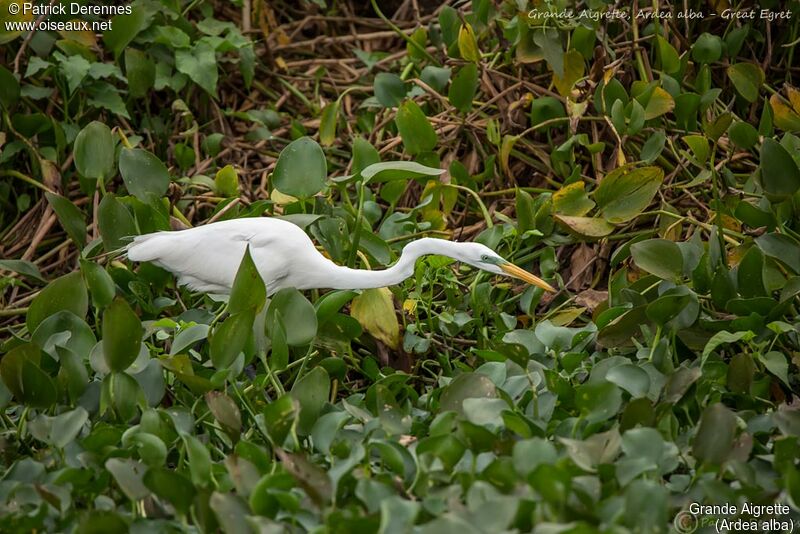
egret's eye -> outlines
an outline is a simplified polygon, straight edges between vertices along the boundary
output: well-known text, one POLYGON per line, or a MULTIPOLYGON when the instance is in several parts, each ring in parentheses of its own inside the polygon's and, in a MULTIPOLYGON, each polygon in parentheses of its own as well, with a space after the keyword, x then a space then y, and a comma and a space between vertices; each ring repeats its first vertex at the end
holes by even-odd
POLYGON ((490 260, 489 256, 484 254, 484 255, 481 256, 481 260, 487 262, 490 260))

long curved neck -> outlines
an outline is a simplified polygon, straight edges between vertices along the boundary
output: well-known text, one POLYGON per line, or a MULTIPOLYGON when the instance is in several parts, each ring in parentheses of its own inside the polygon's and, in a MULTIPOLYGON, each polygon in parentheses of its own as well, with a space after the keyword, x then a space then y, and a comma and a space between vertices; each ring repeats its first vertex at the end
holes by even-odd
POLYGON ((423 238, 412 242, 405 246, 398 261, 389 268, 382 270, 369 270, 353 269, 331 263, 326 269, 325 276, 329 276, 325 286, 334 289, 364 289, 384 287, 397 284, 413 275, 416 261, 422 256, 430 254, 438 254, 458 259, 458 249, 461 243, 431 238, 423 238))

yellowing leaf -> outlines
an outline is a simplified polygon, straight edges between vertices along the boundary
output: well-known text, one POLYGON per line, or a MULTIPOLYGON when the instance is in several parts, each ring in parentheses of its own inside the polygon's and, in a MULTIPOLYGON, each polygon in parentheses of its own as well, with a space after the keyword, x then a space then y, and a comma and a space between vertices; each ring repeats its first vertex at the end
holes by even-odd
MULTIPOLYGON (((88 30, 78 30, 72 29, 68 30, 64 29, 57 32, 64 38, 81 44, 87 47, 91 47, 96 45, 96 38, 94 33, 88 30)), ((80 19, 75 19, 69 21, 70 25, 76 27, 80 27, 81 23, 80 19)))
POLYGON ((392 294, 388 288, 369 289, 365 290, 351 302, 351 316, 355 318, 367 332, 393 349, 398 349, 400 340, 399 324, 394 309, 392 294))
MULTIPOLYGON (((800 114, 785 104, 778 95, 774 94, 770 98, 769 102, 774 114, 773 119, 775 126, 785 131, 796 131, 800 130, 800 114)), ((792 97, 792 93, 790 91, 790 98, 792 97)))
POLYGON ((611 224, 602 218, 582 217, 578 217, 559 215, 553 215, 556 220, 566 226, 568 230, 577 235, 582 237, 593 238, 600 238, 608 235, 616 228, 611 224))
POLYGON ((571 49, 564 54, 563 63, 563 69, 564 73, 563 77, 557 75, 554 71, 553 80, 555 85, 559 93, 563 96, 568 96, 576 82, 584 76, 584 65, 583 56, 576 49, 571 49))
POLYGON ((800 112, 800 91, 791 87, 787 88, 788 97, 792 107, 795 111, 800 112))
POLYGON ((595 205, 595 204, 588 196, 585 190, 585 185, 583 181, 578 181, 561 188, 552 195, 553 208, 555 212, 565 215, 572 216, 582 216, 589 212, 595 205))
POLYGON ((518 136, 505 135, 502 140, 500 152, 500 161, 501 167, 506 176, 511 177, 511 172, 509 166, 509 157, 514 145, 519 138, 518 136))
POLYGON ((273 189, 270 195, 270 199, 279 205, 285 205, 297 202, 298 199, 296 197, 289 195, 283 193, 277 189, 273 189))
POLYGON ((477 40, 473 29, 471 25, 466 23, 460 27, 458 38, 458 43, 461 56, 464 60, 472 61, 476 63, 480 61, 480 51, 478 47, 477 40))
POLYGON ((645 108, 645 120, 649 120, 665 114, 673 110, 675 106, 675 102, 671 95, 662 88, 657 86, 654 90, 652 95, 645 108))

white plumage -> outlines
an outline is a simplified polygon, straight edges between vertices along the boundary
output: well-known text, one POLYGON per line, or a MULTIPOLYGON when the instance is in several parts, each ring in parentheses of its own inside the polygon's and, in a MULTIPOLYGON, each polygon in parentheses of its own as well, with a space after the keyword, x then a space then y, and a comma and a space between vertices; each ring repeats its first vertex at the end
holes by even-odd
POLYGON ((248 244, 254 262, 271 294, 286 286, 301 289, 323 288, 338 289, 360 289, 389 286, 398 283, 412 275, 416 259, 427 254, 441 254, 496 274, 507 275, 522 279, 550 291, 555 291, 551 286, 539 278, 510 263, 482 244, 452 242, 439 239, 423 238, 406 244, 397 262, 389 268, 376 271, 353 269, 337 265, 319 252, 305 232, 293 223, 275 218, 245 218, 218 222, 180 231, 154 233, 135 237, 126 250, 129 259, 136 262, 148 261, 175 274, 180 284, 202 292, 229 293, 248 244))

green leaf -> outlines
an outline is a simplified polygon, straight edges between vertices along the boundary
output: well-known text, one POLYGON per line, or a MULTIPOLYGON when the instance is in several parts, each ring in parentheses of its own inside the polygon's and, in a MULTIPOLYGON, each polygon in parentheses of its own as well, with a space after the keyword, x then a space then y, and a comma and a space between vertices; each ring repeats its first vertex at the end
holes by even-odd
POLYGON ((151 467, 145 474, 143 478, 144 485, 160 498, 170 503, 176 510, 180 514, 185 516, 188 512, 192 504, 195 493, 195 489, 191 482, 184 476, 180 474, 162 467, 151 467))
POLYGON ((102 341, 103 355, 108 366, 113 372, 121 372, 126 370, 136 359, 140 351, 143 330, 139 318, 123 298, 117 297, 106 309, 103 315, 102 327, 103 337, 102 341))
POLYGON ((115 149, 111 129, 106 125, 97 121, 93 121, 83 128, 75 138, 73 154, 76 168, 83 177, 105 181, 114 174, 115 166, 115 149))
MULTIPOLYGON (((9 110, 18 100, 20 96, 20 86, 19 82, 12 72, 0 64, 0 104, 5 110, 9 110)), ((2 15, 6 15, 5 11, 2 15)))
POLYGON ((238 356, 245 348, 248 338, 252 331, 256 312, 252 309, 246 309, 237 313, 232 314, 216 327, 210 339, 209 351, 211 360, 215 368, 220 370, 229 368, 234 362, 238 356))
POLYGON ((664 173, 662 169, 657 167, 647 167, 635 168, 631 166, 624 166, 616 169, 603 178, 594 194, 600 214, 611 223, 618 223, 627 222, 634 218, 647 208, 652 201, 664 178, 664 173))
POLYGON ((34 298, 27 312, 26 323, 29 332, 35 332, 36 328, 48 317, 62 310, 70 311, 80 318, 84 318, 88 311, 88 296, 80 272, 74 272, 63 276, 51 282, 34 298))
POLYGON ((272 175, 272 184, 282 193, 303 199, 312 197, 324 188, 327 175, 327 162, 324 154, 318 143, 309 137, 302 137, 288 144, 281 152, 272 175))
POLYGON ((414 155, 433 150, 438 142, 438 137, 432 126, 419 106, 412 100, 408 100, 401 104, 397 111, 395 122, 403 142, 405 149, 408 154, 414 155))
POLYGON ((751 246, 740 261, 737 271, 737 275, 739 291, 743 298, 747 298, 767 296, 767 294, 764 283, 764 266, 765 268, 764 256, 760 248, 756 246, 751 246))
POLYGON ((728 131, 728 135, 731 141, 738 147, 745 150, 748 150, 754 146, 758 140, 758 132, 755 127, 746 122, 740 121, 735 121, 730 127, 728 131))
POLYGON ((228 396, 222 392, 212 391, 206 394, 205 399, 208 406, 215 419, 230 436, 237 442, 242 428, 241 413, 235 402, 228 396))
POLYGON ((440 175, 445 172, 443 169, 428 167, 415 162, 399 161, 394 162, 384 162, 374 163, 369 165, 361 171, 362 178, 367 182, 384 182, 440 175))
POLYGON ((800 189, 800 170, 797 164, 790 154, 781 144, 770 138, 766 138, 762 143, 760 165, 761 169, 760 176, 761 185, 768 196, 776 200, 784 200, 800 189))
POLYGON ((47 408, 56 402, 56 389, 55 384, 49 376, 43 372, 39 366, 41 359, 41 349, 33 343, 27 343, 16 346, 4 355, 0 362, 0 376, 3 382, 10 392, 23 404, 41 408, 47 408))
POLYGON ((192 482, 195 486, 204 487, 208 487, 211 482, 212 476, 212 462, 208 448, 192 435, 184 433, 181 436, 186 449, 190 474, 192 482))
POLYGON ((375 76, 374 83, 374 88, 375 96, 379 103, 386 107, 397 107, 406 96, 407 90, 405 82, 398 76, 392 73, 380 73, 375 76))
POLYGON ((155 75, 156 71, 155 62, 148 54, 135 48, 127 47, 124 52, 125 66, 126 77, 128 81, 128 87, 129 93, 132 98, 141 98, 147 95, 148 91, 153 87, 155 80, 155 75))
POLYGON ((702 462, 713 464, 721 464, 727 459, 732 450, 736 431, 736 415, 721 403, 716 403, 706 408, 701 416, 699 426, 692 447, 692 454, 702 462))
POLYGON ((297 430, 299 435, 308 435, 311 431, 330 395, 330 378, 323 367, 315 367, 305 375, 299 378, 294 384, 291 391, 291 396, 299 403, 299 414, 297 430))
POLYGON ((151 153, 143 149, 123 148, 120 152, 119 163, 120 173, 129 192, 143 202, 149 203, 151 196, 158 197, 163 196, 169 186, 170 178, 166 167, 163 162, 151 153))
POLYGON ((132 215, 124 205, 116 199, 112 193, 105 194, 98 207, 97 217, 98 221, 98 228, 103 241, 105 250, 110 252, 124 247, 127 243, 126 237, 133 236, 137 234, 135 222, 132 215))
POLYGON ((728 67, 726 72, 728 76, 741 96, 750 102, 754 102, 758 99, 760 87, 765 82, 765 75, 761 67, 753 63, 737 63, 728 67))
POLYGON ((699 135, 688 135, 683 137, 684 141, 691 150, 692 154, 694 157, 694 163, 701 167, 704 167, 710 153, 709 142, 705 136, 699 135))
POLYGON ((129 499, 133 501, 137 501, 146 497, 150 494, 150 490, 144 485, 143 478, 145 473, 146 467, 143 463, 130 459, 110 458, 104 464, 107 471, 111 473, 118 486, 129 499))
POLYGON ((60 223, 69 236, 78 248, 82 248, 85 244, 86 238, 86 224, 84 219, 84 215, 81 210, 66 198, 57 194, 46 192, 45 196, 48 202, 56 213, 60 223))
POLYGON ((178 71, 186 75, 208 93, 212 96, 216 96, 218 77, 217 59, 214 48, 204 40, 200 40, 190 49, 180 49, 175 51, 175 65, 178 71))
POLYGON ((614 384, 610 382, 599 382, 595 383, 586 383, 576 388, 575 393, 575 404, 590 422, 597 422, 604 421, 616 415, 622 404, 622 395, 620 389, 614 384))
POLYGON ((250 310, 257 313, 263 306, 266 300, 266 288, 263 280, 254 262, 250 253, 250 248, 248 244, 234 280, 228 304, 228 310, 232 315, 243 311, 250 310))
POLYGON ((336 133, 339 111, 339 101, 335 100, 327 104, 323 109, 321 115, 319 131, 320 143, 324 146, 331 146, 336 139, 336 133))
POLYGON ((11 271, 37 280, 46 283, 47 281, 42 275, 37 266, 32 262, 25 260, 0 260, 0 269, 11 271))
POLYGON ((535 98, 531 101, 530 118, 531 126, 536 126, 548 120, 559 118, 566 117, 566 112, 563 105, 560 100, 554 97, 546 96, 535 98))
POLYGON ((313 305, 297 290, 293 288, 283 288, 274 295, 268 307, 266 323, 268 332, 272 332, 275 325, 276 313, 280 313, 283 324, 287 326, 286 331, 286 343, 290 346, 300 346, 309 344, 316 337, 317 327, 316 314, 313 305))
POLYGON ((788 373, 788 364, 786 356, 782 353, 777 351, 770 351, 765 354, 759 354, 758 357, 768 371, 779 378, 787 387, 791 387, 790 385, 788 373))
POLYGON ((454 378, 441 394, 439 401, 439 413, 447 411, 454 411, 463 414, 463 400, 470 398, 492 398, 497 396, 497 391, 495 385, 490 378, 483 374, 477 373, 463 373, 454 378))
POLYGON ((448 92, 448 99, 451 105, 463 113, 465 113, 471 109, 478 85, 478 70, 475 63, 469 63, 460 69, 454 77, 448 92))
POLYGON ((363 173, 363 170, 376 163, 380 163, 380 155, 373 145, 368 141, 360 137, 356 137, 353 142, 352 151, 352 171, 354 174, 363 173))
POLYGON ((146 28, 150 21, 151 16, 146 9, 132 9, 130 14, 123 14, 115 16, 111 19, 110 29, 105 32, 103 37, 106 45, 112 50, 115 56, 119 57, 131 41, 137 36, 139 32, 146 28))
POLYGON ((423 68, 420 74, 420 79, 439 93, 443 93, 451 75, 451 69, 447 67, 437 67, 432 65, 428 65, 423 68))
POLYGON ((637 365, 629 364, 613 366, 606 374, 606 379, 610 382, 620 387, 630 393, 633 398, 640 398, 646 396, 650 388, 650 376, 646 371, 637 365))
POLYGON ((264 407, 264 419, 268 434, 274 446, 282 446, 292 428, 296 422, 299 410, 299 406, 293 395, 287 394, 268 404, 264 407))
POLYGON ((239 197, 239 182, 238 175, 235 169, 232 165, 229 164, 218 170, 215 175, 214 184, 216 192, 221 195, 227 197, 239 197))
POLYGON ((56 416, 50 416, 43 414, 38 415, 35 419, 30 422, 29 429, 35 438, 61 450, 75 439, 88 419, 89 415, 87 411, 81 407, 76 408, 76 409, 62 413, 56 416))
POLYGON ((647 317, 654 322, 662 326, 676 317, 688 306, 691 301, 691 296, 684 294, 668 294, 660 297, 647 305, 646 312, 647 317))
POLYGON ((656 35, 656 46, 661 70, 668 74, 676 73, 680 68, 680 58, 674 47, 665 39, 661 35, 656 35))
POLYGON ((111 303, 114 297, 116 290, 114 281, 105 269, 96 263, 85 260, 81 257, 80 262, 80 268, 87 285, 91 294, 93 303, 95 307, 102 308, 111 303))
POLYGON ((709 63, 717 61, 721 58, 722 52, 722 41, 720 37, 707 33, 702 33, 695 41, 692 47, 691 55, 694 60, 701 63, 709 63))
POLYGON ((663 239, 651 239, 632 244, 630 248, 633 259, 638 267, 663 279, 678 282, 683 274, 683 259, 680 249, 674 242, 663 239))
POLYGON ((209 506, 221 527, 220 530, 226 534, 249 534, 254 531, 247 520, 250 511, 241 497, 233 494, 225 493, 214 491, 209 500, 209 506))
POLYGON ((640 154, 640 159, 644 162, 649 164, 656 160, 663 150, 666 142, 666 135, 664 130, 660 129, 651 135, 643 145, 640 154))

